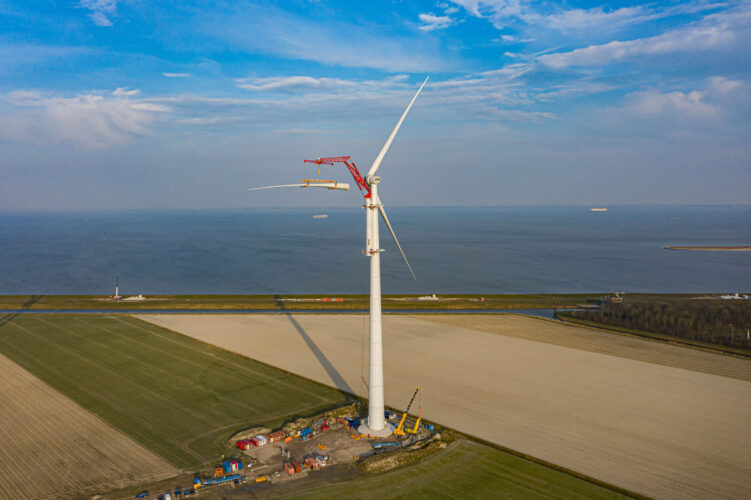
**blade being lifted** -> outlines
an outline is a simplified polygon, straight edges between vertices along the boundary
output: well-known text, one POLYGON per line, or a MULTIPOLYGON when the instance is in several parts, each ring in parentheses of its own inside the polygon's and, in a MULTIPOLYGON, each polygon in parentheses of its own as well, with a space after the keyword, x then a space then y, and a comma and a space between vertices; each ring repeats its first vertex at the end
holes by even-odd
POLYGON ((381 163, 401 125, 422 89, 428 80, 429 77, 427 77, 416 93, 407 107, 376 158, 367 174, 366 178, 376 175, 381 163))
POLYGON ((306 182, 294 184, 283 185, 263 186, 265 187, 248 188, 249 191, 269 189, 279 188, 294 187, 308 188, 309 187, 319 187, 326 188, 330 190, 349 190, 350 186, 348 183, 341 183, 331 181, 333 182, 306 182))
POLYGON ((378 204, 378 209, 394 240, 407 266, 415 281, 417 281, 416 277, 408 261, 404 252, 401 247, 393 229, 390 223, 383 207, 381 204, 378 204))

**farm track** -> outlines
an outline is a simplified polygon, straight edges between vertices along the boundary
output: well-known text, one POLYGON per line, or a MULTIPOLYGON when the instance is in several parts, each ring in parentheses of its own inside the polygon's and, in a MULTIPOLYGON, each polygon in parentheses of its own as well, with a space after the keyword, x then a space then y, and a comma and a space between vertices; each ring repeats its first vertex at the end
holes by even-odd
MULTIPOLYGON (((548 328, 530 329, 511 321, 500 323, 493 317, 485 317, 478 315, 471 318, 471 329, 476 330, 591 352, 716 375, 751 381, 751 362, 747 359, 681 346, 655 342, 645 344, 644 339, 570 325, 561 325, 557 328, 548 328)), ((467 320, 459 316, 442 315, 432 315, 422 318, 427 321, 456 326, 466 326, 467 320)))
POLYGON ((177 474, 177 470, 170 464, 130 439, 56 391, 4 356, 0 355, 0 417, 0 497, 9 499, 78 497, 97 492, 164 479, 177 474))

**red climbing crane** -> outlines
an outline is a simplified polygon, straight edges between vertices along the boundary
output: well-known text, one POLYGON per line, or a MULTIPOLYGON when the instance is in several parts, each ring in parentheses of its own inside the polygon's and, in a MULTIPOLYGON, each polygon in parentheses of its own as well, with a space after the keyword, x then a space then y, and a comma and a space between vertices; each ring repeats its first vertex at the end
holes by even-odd
POLYGON ((350 160, 352 156, 341 156, 337 157, 318 158, 317 160, 304 160, 304 163, 313 163, 319 165, 319 175, 320 173, 320 164, 333 165, 336 163, 344 163, 347 167, 352 175, 357 185, 366 199, 371 198, 371 190, 359 172, 354 162, 350 160))

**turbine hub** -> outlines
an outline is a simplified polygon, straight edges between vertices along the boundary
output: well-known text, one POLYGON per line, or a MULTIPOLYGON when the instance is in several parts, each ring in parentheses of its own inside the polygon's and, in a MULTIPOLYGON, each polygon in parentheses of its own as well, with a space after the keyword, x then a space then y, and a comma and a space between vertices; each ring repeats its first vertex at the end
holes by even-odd
POLYGON ((379 184, 381 180, 380 176, 372 175, 368 175, 366 179, 367 183, 370 185, 375 185, 379 184))

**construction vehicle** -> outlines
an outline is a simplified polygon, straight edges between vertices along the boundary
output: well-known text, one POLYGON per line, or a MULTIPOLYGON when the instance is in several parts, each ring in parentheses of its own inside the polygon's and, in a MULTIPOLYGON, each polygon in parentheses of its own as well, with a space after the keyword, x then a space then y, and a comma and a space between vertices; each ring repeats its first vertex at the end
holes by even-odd
POLYGON ((418 417, 412 429, 407 428, 406 431, 407 432, 411 434, 416 434, 418 431, 421 420, 421 407, 418 411, 418 417))
POLYGON ((408 413, 420 389, 419 385, 415 391, 398 425, 394 431, 394 435, 403 436, 407 435, 404 429, 404 423, 408 415, 408 413))
POLYGON ((320 428, 321 431, 324 431, 329 430, 328 421, 328 417, 329 416, 325 417, 324 421, 320 428))

